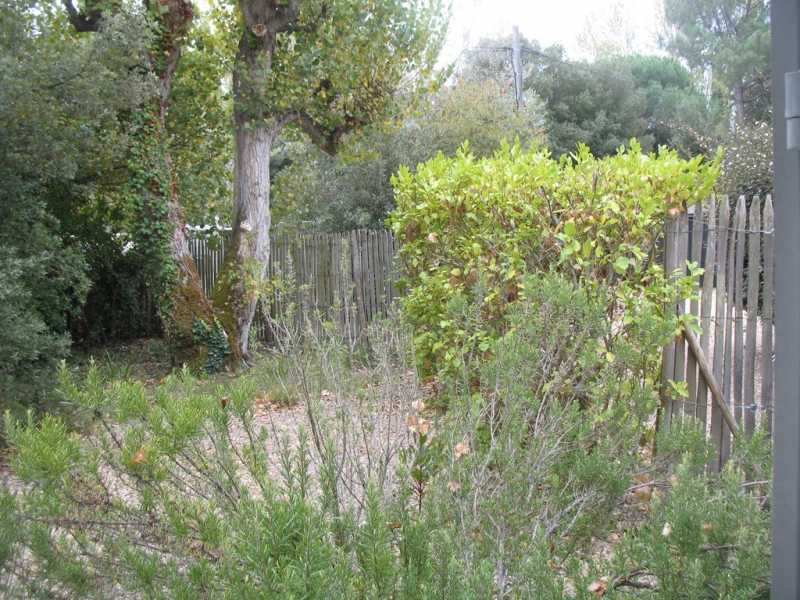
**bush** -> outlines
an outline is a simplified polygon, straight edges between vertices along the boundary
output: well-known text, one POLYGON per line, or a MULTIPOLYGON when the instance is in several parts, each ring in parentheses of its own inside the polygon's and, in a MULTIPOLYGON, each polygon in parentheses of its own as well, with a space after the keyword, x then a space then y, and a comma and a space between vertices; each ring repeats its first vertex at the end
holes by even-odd
POLYGON ((408 364, 408 337, 395 323, 373 326, 366 360, 328 327, 287 334, 274 378, 299 389, 307 429, 285 437, 270 419, 260 415, 256 378, 243 378, 227 386, 210 387, 185 373, 172 376, 151 391, 134 381, 104 382, 94 367, 81 384, 62 372, 61 391, 72 409, 94 419, 84 434, 71 433, 58 418, 48 416, 37 423, 8 423, 15 485, 0 494, 0 592, 13 597, 161 597, 448 598, 531 597, 548 599, 597 597, 597 586, 620 598, 634 573, 644 573, 657 598, 676 598, 684 568, 692 568, 692 593, 707 584, 716 589, 760 589, 768 549, 767 520, 753 486, 741 486, 743 472, 768 472, 755 449, 735 450, 735 458, 719 486, 701 472, 706 460, 699 434, 688 425, 658 445, 664 453, 654 462, 638 450, 639 438, 656 398, 653 389, 624 373, 623 358, 597 360, 595 339, 609 327, 600 301, 565 279, 553 276, 529 285, 532 295, 509 312, 510 333, 491 344, 492 357, 481 364, 483 395, 462 389, 445 416, 427 406, 408 364), (630 504, 643 476, 655 490, 646 502, 630 504), (596 540, 619 537, 611 557, 596 552, 596 540), (715 527, 708 541, 688 534, 708 520, 715 527), (727 546, 708 561, 702 543, 727 546), (683 454, 682 467, 670 478, 670 465, 683 454), (674 527, 672 538, 660 536, 666 520, 674 527), (552 354, 561 339, 563 351, 552 354))
POLYGON ((56 221, 46 213, 34 196, 11 197, 0 192, 0 339, 0 410, 11 409, 20 416, 27 408, 40 406, 52 399, 50 394, 56 364, 68 354, 71 345, 66 321, 78 312, 88 287, 85 262, 80 249, 66 244, 58 237, 56 221))
MULTIPOLYGON (((527 294, 521 280, 526 273, 559 272, 591 289, 604 286, 611 290, 607 307, 610 319, 620 319, 641 304, 659 305, 676 296, 678 290, 668 285, 657 257, 665 218, 706 197, 718 172, 718 163, 705 164, 700 157, 687 161, 667 149, 645 156, 634 141, 630 148, 605 159, 596 159, 582 146, 574 157, 554 161, 546 154, 507 146, 490 158, 478 160, 462 149, 453 159, 441 155, 419 167, 415 175, 403 168, 394 179, 397 207, 389 221, 401 244, 400 255, 407 293, 401 304, 415 332, 415 343, 423 371, 428 374, 462 368, 464 352, 482 351, 501 332, 506 308, 527 294), (467 329, 448 317, 448 305, 473 301, 477 288, 482 294, 480 322, 467 329)), ((685 295, 691 288, 683 286, 680 292, 685 295)))

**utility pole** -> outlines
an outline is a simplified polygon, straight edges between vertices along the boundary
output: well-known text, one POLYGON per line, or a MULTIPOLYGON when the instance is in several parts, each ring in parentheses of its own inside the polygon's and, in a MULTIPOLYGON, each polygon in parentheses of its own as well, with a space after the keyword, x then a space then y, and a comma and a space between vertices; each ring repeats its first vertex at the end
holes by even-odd
POLYGON ((772 598, 779 600, 800 598, 800 368, 800 233, 800 105, 800 0, 772 0, 771 7, 773 128, 774 138, 775 252, 775 311, 776 323, 773 496, 772 501, 773 536, 772 557, 772 598))
POLYGON ((522 88, 523 84, 519 28, 515 25, 513 28, 512 53, 512 65, 514 77, 514 82, 516 105, 518 110, 523 104, 523 92, 522 88))

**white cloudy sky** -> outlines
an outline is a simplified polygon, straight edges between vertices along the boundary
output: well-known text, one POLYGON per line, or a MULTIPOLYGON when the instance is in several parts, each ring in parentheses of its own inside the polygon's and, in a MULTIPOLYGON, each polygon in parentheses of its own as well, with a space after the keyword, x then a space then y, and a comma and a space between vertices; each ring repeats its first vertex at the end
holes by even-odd
POLYGON ((588 21, 601 24, 609 18, 615 7, 619 7, 628 25, 630 32, 634 32, 637 49, 653 52, 657 49, 655 38, 660 21, 662 0, 452 0, 452 9, 449 34, 442 58, 446 61, 454 60, 462 49, 476 43, 482 37, 509 34, 516 23, 525 37, 538 40, 544 47, 558 42, 566 48, 570 57, 575 58, 587 57, 578 40, 588 21))

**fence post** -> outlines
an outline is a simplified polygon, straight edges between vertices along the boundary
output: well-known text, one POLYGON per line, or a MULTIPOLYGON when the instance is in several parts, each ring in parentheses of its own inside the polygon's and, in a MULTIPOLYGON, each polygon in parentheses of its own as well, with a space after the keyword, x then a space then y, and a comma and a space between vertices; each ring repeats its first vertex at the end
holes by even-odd
MULTIPOLYGON (((669 432, 673 410, 673 402, 670 381, 674 377, 675 359, 675 342, 671 341, 662 351, 661 389, 659 429, 669 432)), ((665 276, 671 278, 677 262, 677 238, 676 234, 678 223, 677 219, 667 217, 665 222, 664 267, 665 276)), ((676 310, 673 305, 667 310, 676 310)))

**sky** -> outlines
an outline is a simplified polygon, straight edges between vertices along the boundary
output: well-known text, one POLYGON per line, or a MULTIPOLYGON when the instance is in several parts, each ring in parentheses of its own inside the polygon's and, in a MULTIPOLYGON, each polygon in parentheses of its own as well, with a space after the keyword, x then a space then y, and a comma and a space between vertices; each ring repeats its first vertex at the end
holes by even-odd
POLYGON ((483 37, 510 34, 515 24, 526 38, 538 40, 543 47, 558 43, 565 47, 570 58, 592 58, 579 42, 580 35, 587 28, 587 22, 594 24, 595 30, 606 31, 606 36, 620 30, 609 23, 609 19, 615 12, 624 18, 630 41, 637 51, 657 52, 656 37, 660 22, 662 0, 452 0, 452 8, 449 33, 441 58, 446 62, 454 61, 463 49, 475 44, 483 37))

